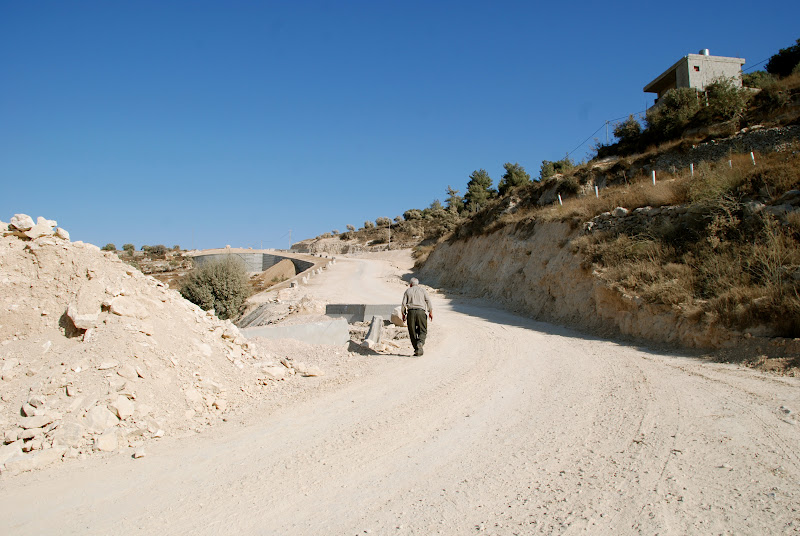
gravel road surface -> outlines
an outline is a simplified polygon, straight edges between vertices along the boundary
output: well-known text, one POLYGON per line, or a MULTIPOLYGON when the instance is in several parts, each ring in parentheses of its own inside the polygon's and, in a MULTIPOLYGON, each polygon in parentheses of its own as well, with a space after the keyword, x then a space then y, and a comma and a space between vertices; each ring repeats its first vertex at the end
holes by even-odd
MULTIPOLYGON (((452 535, 475 534, 800 534, 800 424, 800 381, 589 336, 494 309, 477 300, 433 294, 435 312, 424 357, 376 355, 371 371, 276 409, 265 407, 200 435, 162 440, 137 461, 123 456, 70 461, 36 473, 25 473, 0 480, 0 534, 75 534, 452 535)), ((309 290, 323 301, 346 303, 398 303, 405 287, 399 277, 409 265, 401 254, 341 259, 311 283, 309 290)))

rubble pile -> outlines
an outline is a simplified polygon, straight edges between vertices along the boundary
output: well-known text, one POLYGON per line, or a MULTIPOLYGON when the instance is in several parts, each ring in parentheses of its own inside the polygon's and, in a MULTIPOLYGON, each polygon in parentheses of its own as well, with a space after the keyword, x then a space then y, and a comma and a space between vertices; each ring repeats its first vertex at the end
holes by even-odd
POLYGON ((268 355, 264 347, 247 341, 230 321, 223 321, 183 299, 177 292, 119 260, 114 252, 103 252, 94 245, 69 241, 69 234, 51 220, 15 214, 10 223, 0 222, 0 377, 0 470, 19 471, 45 465, 64 457, 81 457, 104 452, 127 452, 136 457, 143 456, 146 442, 163 436, 190 433, 222 420, 226 413, 245 407, 267 382, 296 372, 287 358, 268 355))

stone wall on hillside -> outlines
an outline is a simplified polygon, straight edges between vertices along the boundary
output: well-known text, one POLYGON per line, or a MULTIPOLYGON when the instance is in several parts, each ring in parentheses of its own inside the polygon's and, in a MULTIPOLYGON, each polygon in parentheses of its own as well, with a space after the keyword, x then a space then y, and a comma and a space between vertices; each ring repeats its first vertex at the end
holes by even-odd
POLYGON ((762 152, 762 153, 783 151, 795 144, 800 143, 800 125, 793 125, 784 127, 744 129, 735 135, 727 138, 712 140, 708 142, 699 144, 687 151, 674 150, 665 152, 656 158, 650 169, 674 172, 678 170, 688 168, 690 164, 697 164, 703 161, 714 161, 726 158, 731 154, 736 153, 762 152))
POLYGON ((682 318, 667 306, 647 304, 637 297, 628 295, 609 287, 584 264, 583 256, 575 253, 572 243, 583 231, 563 222, 537 223, 533 231, 516 231, 510 226, 490 234, 441 244, 431 253, 421 272, 421 277, 430 285, 457 290, 489 299, 500 307, 505 307, 538 320, 553 322, 608 336, 620 334, 653 341, 671 343, 700 348, 718 348, 735 339, 735 333, 682 318))

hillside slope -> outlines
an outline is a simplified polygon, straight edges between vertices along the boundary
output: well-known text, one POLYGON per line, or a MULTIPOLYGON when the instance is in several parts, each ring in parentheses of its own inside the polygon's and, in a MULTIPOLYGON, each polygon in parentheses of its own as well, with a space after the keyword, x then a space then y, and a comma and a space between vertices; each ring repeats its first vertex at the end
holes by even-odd
POLYGON ((572 242, 583 234, 564 222, 544 222, 536 225, 533 232, 508 226, 487 235, 475 236, 465 240, 439 244, 426 261, 420 277, 429 285, 460 290, 479 295, 536 319, 574 326, 606 335, 622 334, 659 342, 676 343, 690 347, 716 348, 736 340, 737 334, 719 327, 691 321, 676 314, 669 306, 644 303, 642 299, 611 288, 589 268, 585 267, 584 257, 576 252, 572 242))
POLYGON ((796 343, 800 305, 800 128, 789 127, 770 131, 770 137, 758 129, 723 140, 669 153, 669 161, 683 168, 672 172, 654 171, 667 154, 603 163, 587 164, 569 173, 517 188, 456 228, 419 266, 426 283, 479 295, 538 319, 566 324, 606 335, 621 335, 697 348, 728 348, 747 340, 753 348, 766 342, 772 350, 752 352, 794 359, 793 366, 799 366, 800 346, 796 343), (754 139, 763 152, 732 154, 733 145, 748 148, 754 139), (713 160, 717 146, 728 146, 725 158, 713 160))

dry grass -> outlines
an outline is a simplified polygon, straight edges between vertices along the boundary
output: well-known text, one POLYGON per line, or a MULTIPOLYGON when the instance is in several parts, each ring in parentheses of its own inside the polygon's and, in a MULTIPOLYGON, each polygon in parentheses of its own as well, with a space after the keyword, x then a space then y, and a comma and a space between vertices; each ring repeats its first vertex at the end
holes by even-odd
POLYGON ((648 206, 658 207, 679 204, 685 201, 687 193, 687 184, 686 180, 667 173, 658 174, 656 185, 652 184, 651 179, 640 179, 632 185, 613 187, 602 190, 599 198, 593 195, 580 198, 571 198, 564 200, 563 206, 556 204, 543 208, 536 216, 543 221, 556 221, 573 218, 588 220, 598 215, 612 210, 617 207, 624 207, 630 210, 637 208, 648 206))
POLYGON ((645 232, 624 234, 597 233, 584 236, 574 242, 575 248, 586 256, 587 264, 600 268, 599 272, 609 283, 650 302, 673 306, 691 319, 704 317, 738 329, 766 326, 778 335, 800 337, 800 211, 792 212, 782 221, 764 212, 753 214, 744 209, 745 203, 754 199, 768 203, 788 190, 800 188, 800 153, 790 154, 757 155, 754 167, 749 155, 737 155, 728 160, 696 166, 694 178, 683 172, 657 184, 641 181, 632 185, 604 190, 600 198, 571 199, 562 206, 552 206, 541 210, 538 218, 549 221, 577 217, 587 219, 617 206, 633 209, 638 207, 683 204, 697 207, 697 228, 676 227, 672 224, 652 222, 645 232))

